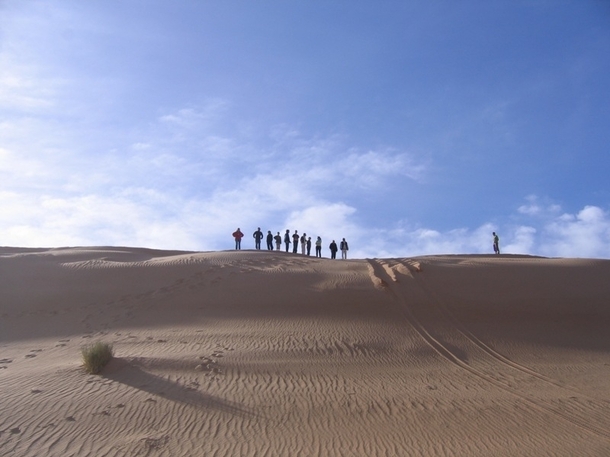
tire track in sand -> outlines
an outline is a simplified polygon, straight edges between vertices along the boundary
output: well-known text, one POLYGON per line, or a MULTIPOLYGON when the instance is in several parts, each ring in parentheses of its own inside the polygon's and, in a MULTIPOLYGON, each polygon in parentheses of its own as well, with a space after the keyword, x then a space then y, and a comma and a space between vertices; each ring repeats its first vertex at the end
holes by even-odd
POLYGON ((419 263, 407 260, 388 261, 376 259, 367 259, 369 266, 369 273, 374 286, 388 293, 395 299, 408 323, 434 351, 446 360, 479 378, 511 394, 538 410, 559 418, 605 440, 610 441, 610 420, 608 413, 575 401, 574 391, 528 367, 516 363, 496 351, 471 333, 447 308, 442 302, 416 275, 423 273, 419 263), (519 390, 521 386, 526 386, 523 390, 527 391, 537 384, 549 399, 535 397, 519 390), (560 405, 553 404, 552 399, 559 399, 560 405), (405 284, 398 285, 404 279, 405 284))

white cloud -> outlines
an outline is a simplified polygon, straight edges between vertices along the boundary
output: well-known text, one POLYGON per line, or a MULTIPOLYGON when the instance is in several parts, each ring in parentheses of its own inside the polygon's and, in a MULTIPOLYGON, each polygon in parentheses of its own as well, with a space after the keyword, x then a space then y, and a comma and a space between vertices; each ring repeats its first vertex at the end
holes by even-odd
POLYGON ((527 203, 518 207, 518 213, 528 216, 534 216, 549 217, 556 214, 561 211, 560 205, 555 204, 547 199, 542 199, 535 195, 530 195, 526 197, 527 203))
POLYGON ((532 254, 536 252, 536 241, 535 239, 537 232, 536 228, 528 226, 517 226, 512 229, 512 232, 508 243, 504 245, 500 244, 501 252, 516 254, 532 254))
POLYGON ((361 229, 351 220, 351 216, 356 213, 356 209, 345 204, 341 203, 327 203, 308 207, 304 209, 291 212, 286 220, 286 228, 299 230, 300 233, 307 232, 311 237, 322 236, 324 238, 332 238, 339 239, 345 237, 354 237, 361 234, 361 229))
POLYGON ((549 200, 530 195, 514 216, 527 218, 527 222, 502 227, 497 224, 485 223, 474 229, 465 227, 442 231, 429 227, 413 227, 413 222, 386 229, 364 219, 359 210, 359 195, 385 195, 387 183, 403 176, 416 183, 426 172, 426 165, 418 162, 407 152, 390 148, 362 151, 350 145, 348 136, 306 137, 285 125, 283 133, 270 128, 269 135, 225 137, 217 133, 216 127, 226 120, 228 103, 212 102, 210 106, 176 111, 164 120, 172 124, 171 132, 164 130, 163 122, 153 123, 148 130, 139 131, 136 140, 117 133, 114 151, 98 147, 96 137, 86 142, 63 124, 58 128, 41 118, 27 117, 0 124, 0 132, 7 140, 0 152, 0 168, 5 186, 0 201, 4 209, 0 224, 3 243, 12 245, 39 246, 119 244, 174 249, 212 250, 232 248, 230 234, 238 225, 245 231, 255 227, 282 232, 287 228, 323 237, 324 242, 345 237, 350 242, 351 257, 393 257, 432 254, 491 253, 491 232, 500 230, 503 253, 591 257, 609 257, 610 233, 608 214, 598 207, 588 206, 576 214, 561 213, 561 208, 549 200))
POLYGON ((576 214, 564 214, 548 223, 544 228, 540 251, 546 255, 566 257, 610 257, 610 219, 607 212, 596 206, 587 206, 576 214))

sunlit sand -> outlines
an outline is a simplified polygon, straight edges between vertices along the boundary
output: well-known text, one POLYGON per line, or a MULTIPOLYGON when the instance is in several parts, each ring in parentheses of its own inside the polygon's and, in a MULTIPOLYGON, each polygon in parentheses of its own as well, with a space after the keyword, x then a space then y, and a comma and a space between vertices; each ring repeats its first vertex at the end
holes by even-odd
POLYGON ((598 456, 610 454, 610 260, 536 258, 527 256, 461 255, 387 259, 333 260, 269 251, 175 252, 130 248, 93 247, 54 249, 0 248, 0 395, 0 455, 5 456, 353 456, 598 456), (86 374, 82 367, 80 347, 97 340, 113 344, 115 357, 99 376, 86 374))

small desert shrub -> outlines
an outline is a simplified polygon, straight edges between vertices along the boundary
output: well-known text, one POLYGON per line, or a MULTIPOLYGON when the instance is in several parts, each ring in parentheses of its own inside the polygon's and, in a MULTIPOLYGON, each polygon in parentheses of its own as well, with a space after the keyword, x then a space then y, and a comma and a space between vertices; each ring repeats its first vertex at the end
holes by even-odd
POLYGON ((103 368, 113 357, 113 346, 107 343, 97 342, 81 349, 84 367, 87 372, 91 374, 98 374, 103 368))

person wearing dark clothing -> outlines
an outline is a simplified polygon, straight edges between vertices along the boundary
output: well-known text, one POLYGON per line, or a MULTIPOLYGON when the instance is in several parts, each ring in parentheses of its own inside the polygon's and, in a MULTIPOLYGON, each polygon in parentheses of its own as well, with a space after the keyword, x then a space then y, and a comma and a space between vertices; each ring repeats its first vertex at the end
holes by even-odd
POLYGON ((344 237, 340 243, 340 249, 342 253, 342 259, 347 259, 347 252, 349 248, 348 245, 348 244, 344 237))
POLYGON ((310 255, 312 244, 311 237, 308 237, 306 245, 307 247, 307 256, 311 256, 310 255))
POLYGON ((315 243, 316 253, 316 257, 322 257, 321 253, 322 245, 322 240, 320 236, 318 236, 316 241, 315 243))
POLYGON ((269 230, 266 238, 267 244, 267 249, 269 250, 273 250, 273 236, 271 232, 269 230))
POLYGON ((244 235, 240 230, 240 228, 239 228, 231 235, 234 237, 235 241, 235 248, 236 250, 240 250, 241 248, 241 239, 242 239, 244 235))
POLYGON ((254 232, 253 236, 255 239, 255 248, 259 250, 260 250, 261 246, 261 241, 263 238, 263 233, 260 229, 260 226, 256 232, 254 232))
POLYGON ((329 248, 331 252, 331 259, 336 259, 336 254, 338 249, 337 246, 336 242, 333 240, 329 246, 329 248))
POLYGON ((285 233, 284 239, 285 247, 285 251, 288 252, 289 252, 289 246, 291 242, 291 238, 289 230, 287 229, 285 233))
POLYGON ((296 254, 298 249, 299 242, 300 236, 298 235, 298 231, 295 230, 294 234, 292 235, 293 241, 293 253, 296 254))
POLYGON ((278 252, 281 248, 282 238, 279 231, 277 234, 274 238, 276 245, 276 250, 278 250, 278 252))

